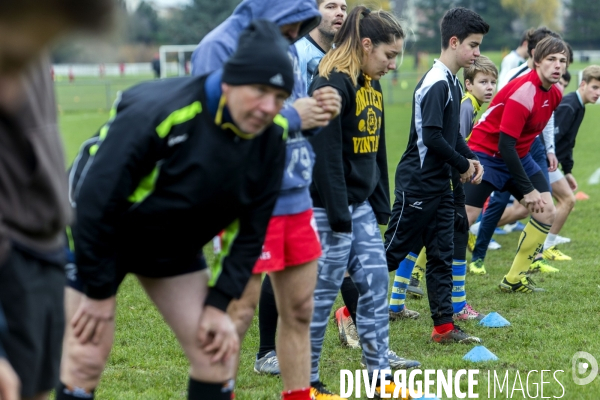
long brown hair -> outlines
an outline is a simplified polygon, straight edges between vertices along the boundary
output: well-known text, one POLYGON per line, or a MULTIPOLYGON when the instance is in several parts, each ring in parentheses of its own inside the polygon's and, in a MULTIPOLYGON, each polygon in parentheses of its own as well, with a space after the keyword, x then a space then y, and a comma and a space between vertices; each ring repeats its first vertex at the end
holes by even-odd
POLYGON ((392 43, 396 40, 405 38, 405 34, 399 22, 393 14, 383 10, 371 11, 366 6, 356 6, 350 13, 342 26, 334 38, 334 48, 324 56, 319 65, 319 74, 327 79, 334 68, 350 77, 355 86, 360 72, 364 51, 361 40, 368 37, 375 48, 382 43, 392 43))

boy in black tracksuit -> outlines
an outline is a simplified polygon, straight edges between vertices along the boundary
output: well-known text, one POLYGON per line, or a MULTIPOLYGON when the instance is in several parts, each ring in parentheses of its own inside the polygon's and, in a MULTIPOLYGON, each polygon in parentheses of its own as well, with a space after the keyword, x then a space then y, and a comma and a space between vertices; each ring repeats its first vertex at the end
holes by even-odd
POLYGON ((456 74, 461 67, 468 66, 478 55, 478 47, 489 27, 478 14, 463 8, 456 8, 446 12, 441 25, 443 53, 417 85, 413 98, 413 113, 408 146, 397 167, 395 185, 396 199, 393 206, 391 219, 385 234, 385 244, 388 269, 393 272, 420 240, 426 248, 428 257, 426 277, 431 314, 434 322, 433 340, 440 342, 480 342, 480 339, 468 335, 453 325, 452 286, 452 264, 455 215, 454 202, 451 184, 451 171, 454 167, 460 174, 461 182, 471 178, 479 180, 482 172, 464 140, 459 140, 460 103, 462 96, 462 90, 456 74))
POLYGON ((234 375, 227 361, 238 350, 236 330, 225 311, 231 299, 241 295, 258 258, 282 179, 288 122, 277 114, 293 89, 293 69, 287 53, 287 44, 276 25, 265 21, 254 21, 241 37, 239 49, 219 71, 200 78, 178 78, 144 83, 126 91, 118 98, 109 120, 95 137, 85 143, 70 172, 70 199, 76 209, 77 223, 73 231, 76 271, 71 271, 67 293, 67 310, 76 310, 68 321, 57 400, 76 399, 75 392, 83 390, 91 399, 112 344, 109 331, 114 329, 111 316, 103 317, 108 310, 114 315, 114 295, 127 272, 136 275, 173 330, 191 363, 188 399, 230 399, 232 390, 225 383, 234 375), (208 277, 201 271, 205 266, 201 248, 224 228, 229 239, 208 277), (204 349, 208 344, 217 347, 210 353, 204 349))

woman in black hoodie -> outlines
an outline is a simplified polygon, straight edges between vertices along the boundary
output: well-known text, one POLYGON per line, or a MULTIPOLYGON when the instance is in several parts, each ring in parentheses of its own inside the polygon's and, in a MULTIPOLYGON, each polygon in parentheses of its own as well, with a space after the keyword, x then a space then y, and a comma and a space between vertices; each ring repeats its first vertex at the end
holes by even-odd
MULTIPOLYGON (((311 92, 327 85, 337 89, 342 98, 342 111, 320 134, 311 140, 316 156, 311 193, 314 205, 314 213, 324 253, 319 260, 313 319, 311 325, 312 359, 311 384, 317 393, 327 393, 319 379, 318 366, 325 330, 332 307, 347 269, 359 292, 356 324, 363 351, 363 363, 372 374, 374 370, 390 370, 389 355, 389 328, 387 304, 388 275, 384 248, 378 224, 386 225, 390 216, 390 204, 383 116, 383 97, 378 80, 389 71, 396 68, 396 59, 402 53, 404 33, 398 21, 389 13, 382 11, 372 12, 363 6, 357 6, 348 16, 347 20, 334 38, 335 48, 325 55, 319 66, 319 76, 311 84, 311 92)), ((387 385, 386 392, 393 388, 387 385)))

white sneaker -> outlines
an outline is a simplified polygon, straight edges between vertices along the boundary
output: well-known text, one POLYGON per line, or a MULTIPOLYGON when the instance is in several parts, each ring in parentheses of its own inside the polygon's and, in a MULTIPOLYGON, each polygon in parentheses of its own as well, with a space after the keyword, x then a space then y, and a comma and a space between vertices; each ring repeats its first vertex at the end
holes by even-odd
POLYGON ((501 248, 501 246, 498 242, 493 239, 491 239, 488 246, 488 250, 497 250, 501 248))
POLYGON ((471 224, 470 231, 471 233, 476 236, 478 235, 479 228, 480 226, 480 222, 477 222, 472 225, 471 224))
POLYGON ((571 239, 566 237, 563 237, 559 235, 557 235, 554 243, 555 245, 569 243, 571 242, 571 239))
POLYGON ((507 224, 502 227, 502 228, 505 232, 510 233, 516 228, 517 224, 517 222, 513 223, 515 224, 507 224))

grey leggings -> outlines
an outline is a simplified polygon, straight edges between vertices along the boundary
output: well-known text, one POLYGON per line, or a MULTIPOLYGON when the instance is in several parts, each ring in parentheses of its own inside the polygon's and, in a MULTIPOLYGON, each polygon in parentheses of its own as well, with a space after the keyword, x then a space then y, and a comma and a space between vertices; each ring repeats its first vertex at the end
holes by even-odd
POLYGON ((333 232, 328 222, 325 208, 314 208, 314 213, 321 242, 323 253, 318 262, 318 272, 316 288, 314 294, 314 311, 311 326, 311 382, 319 381, 319 361, 323 345, 324 336, 332 307, 347 269, 360 295, 357 308, 357 317, 356 326, 369 372, 378 369, 390 369, 388 357, 389 341, 389 321, 387 297, 389 279, 382 237, 373 211, 369 203, 366 202, 349 206, 352 217, 352 233, 333 232))

